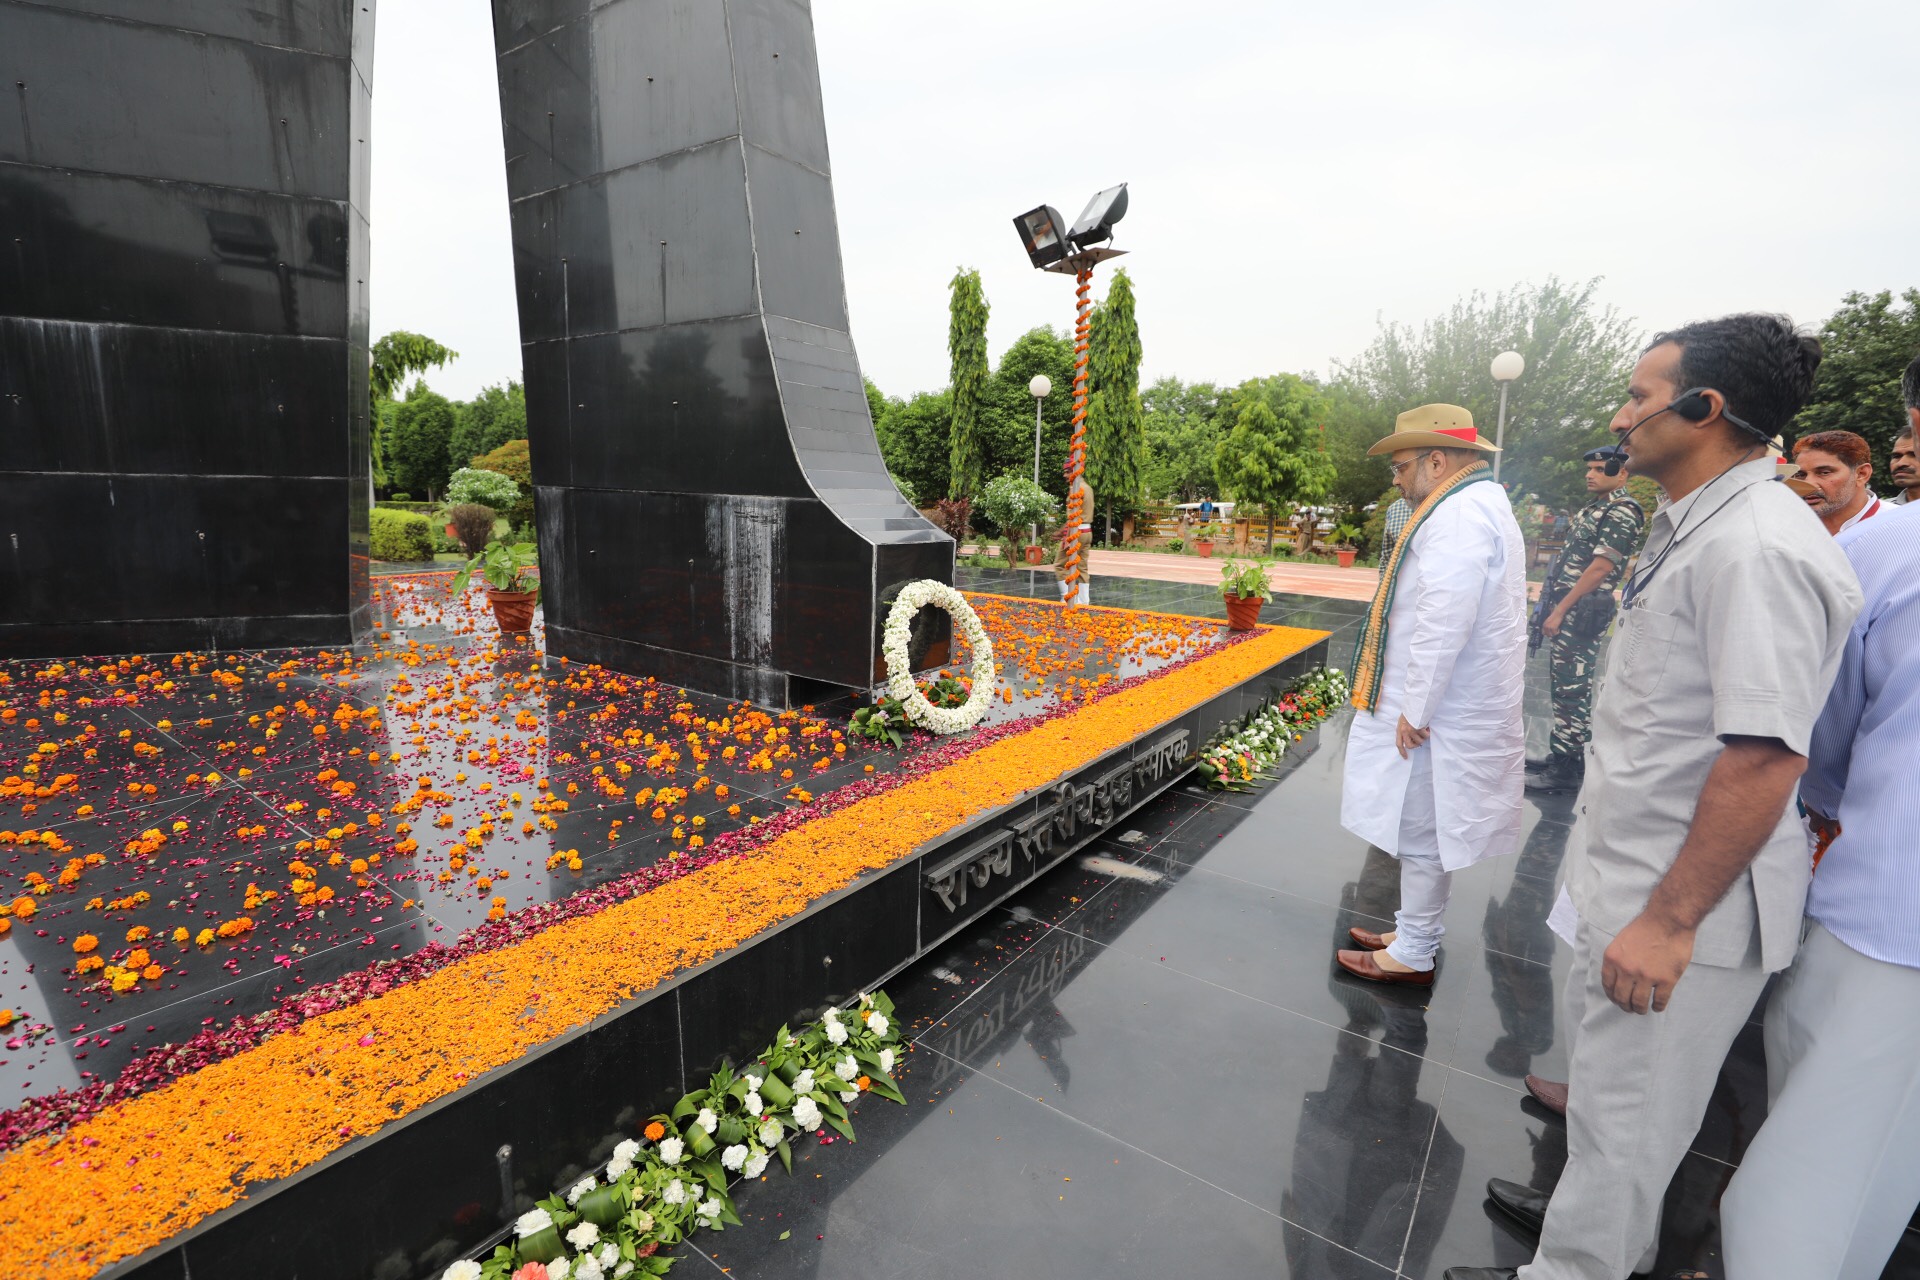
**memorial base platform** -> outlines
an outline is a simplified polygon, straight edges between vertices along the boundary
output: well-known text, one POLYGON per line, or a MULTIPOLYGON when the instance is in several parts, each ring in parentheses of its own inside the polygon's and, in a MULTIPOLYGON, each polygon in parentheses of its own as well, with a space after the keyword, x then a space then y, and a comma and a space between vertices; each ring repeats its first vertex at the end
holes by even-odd
POLYGON ((993 715, 969 733, 882 749, 848 732, 844 715, 765 711, 617 673, 542 660, 535 643, 502 643, 442 576, 382 580, 388 628, 371 648, 14 664, 0 672, 0 837, 8 931, 0 940, 0 1004, 10 1009, 0 1122, 0 1248, 38 1276, 427 1276, 476 1249, 727 1057, 882 982, 1187 775, 1203 743, 1325 661, 1326 633, 1273 626, 1232 637, 1214 620, 974 595, 1002 668, 993 715))

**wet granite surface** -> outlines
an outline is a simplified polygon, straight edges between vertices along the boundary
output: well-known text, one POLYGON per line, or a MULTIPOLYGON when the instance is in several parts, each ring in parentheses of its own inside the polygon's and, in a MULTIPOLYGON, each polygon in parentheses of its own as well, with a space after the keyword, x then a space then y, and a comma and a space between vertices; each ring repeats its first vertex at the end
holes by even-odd
MULTIPOLYGON (((377 648, 293 649, 168 657, 0 662, 0 773, 46 787, 63 774, 72 779, 44 798, 0 796, 0 902, 31 895, 39 909, 0 936, 0 1004, 18 1018, 0 1039, 0 1111, 51 1091, 114 1078, 143 1049, 185 1039, 382 960, 451 941, 492 913, 564 898, 877 771, 934 742, 921 734, 904 754, 844 733, 847 705, 779 714, 645 680, 546 661, 526 644, 499 646, 490 621, 445 601, 443 577, 384 577, 374 590, 377 648), (76 968, 75 940, 95 936, 100 960, 117 965, 141 948, 164 972, 116 995, 76 968), (770 769, 750 761, 767 732, 783 735, 770 769), (491 827, 482 847, 452 862, 460 835, 491 827), (201 946, 198 932, 245 919, 252 927, 201 946), (31 875, 54 880, 70 866, 74 879, 41 896, 31 893, 31 875), (423 791, 432 798, 417 813, 394 815, 392 803, 423 791), (707 738, 708 759, 694 758, 689 728, 707 738), (298 903, 297 882, 328 899, 298 903), (410 856, 392 852, 402 836, 421 846, 410 856), (739 727, 753 716, 755 745, 744 745, 739 727)), ((1041 680, 1007 662, 1012 702, 994 702, 988 724, 1044 709, 1061 680, 1125 679, 1163 659, 1087 651, 1041 680)), ((1159 592, 1160 583, 1097 582, 1102 603, 1221 618, 1217 593, 1159 592)), ((1056 659, 1074 637, 1035 629, 1023 633, 1023 652, 1056 659)), ((967 588, 1021 597, 1020 575, 969 573, 967 588)), ((1290 621, 1291 606, 1276 600, 1267 620, 1290 621)), ((1198 628, 1191 647, 1213 644, 1219 633, 1198 628)))
MULTIPOLYGON (((1350 925, 1389 928, 1398 893, 1397 864, 1337 826, 1347 713, 1303 742, 1275 782, 1254 795, 1219 795, 1183 785, 1153 803, 1098 849, 1104 868, 1074 859, 889 985, 915 1046, 901 1081, 909 1106, 862 1099, 855 1143, 806 1148, 793 1173, 735 1189, 745 1228, 700 1237, 680 1273, 754 1278, 1240 1275, 1436 1280, 1449 1265, 1522 1265, 1532 1251, 1483 1200, 1491 1176, 1550 1188, 1566 1158, 1565 1127, 1523 1093, 1526 1072, 1564 1079, 1566 1062, 1557 1001, 1570 953, 1544 926, 1570 827, 1571 796, 1528 801, 1523 852, 1457 874, 1436 986, 1425 992, 1371 986, 1342 974, 1332 960, 1350 925)), ((1715 1207, 1766 1106, 1758 1023, 1741 1035, 1666 1203, 1659 1277, 1691 1264, 1722 1280, 1715 1207)), ((1544 747, 1546 701, 1542 661, 1529 671, 1529 737, 1544 747)), ((1920 1235, 1911 1230, 1884 1275, 1920 1275, 1920 1235)), ((1126 583, 1108 598, 1170 600, 1177 584, 1126 583)), ((1325 617, 1326 602, 1296 606, 1325 617)))

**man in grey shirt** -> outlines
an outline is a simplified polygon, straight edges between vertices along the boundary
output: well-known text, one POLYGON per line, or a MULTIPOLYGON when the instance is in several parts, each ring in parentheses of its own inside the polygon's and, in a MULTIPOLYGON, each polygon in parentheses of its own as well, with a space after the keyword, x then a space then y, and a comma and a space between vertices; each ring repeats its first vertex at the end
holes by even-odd
POLYGON ((1487 1189, 1495 1207, 1541 1234, 1534 1261, 1520 1269, 1449 1269, 1446 1280, 1619 1280, 1653 1265, 1663 1196, 1701 1121, 1722 1061, 1771 974, 1793 960, 1810 871, 1805 834, 1788 806, 1862 596, 1844 556, 1795 494, 1775 482, 1766 444, 1808 399, 1820 346, 1777 316, 1736 315, 1659 334, 1634 368, 1627 403, 1613 421, 1633 470, 1666 491, 1625 596, 1597 704, 1577 827, 1570 840, 1566 885, 1578 917, 1564 1008, 1569 1045, 1568 1164, 1552 1196, 1496 1178, 1487 1189))

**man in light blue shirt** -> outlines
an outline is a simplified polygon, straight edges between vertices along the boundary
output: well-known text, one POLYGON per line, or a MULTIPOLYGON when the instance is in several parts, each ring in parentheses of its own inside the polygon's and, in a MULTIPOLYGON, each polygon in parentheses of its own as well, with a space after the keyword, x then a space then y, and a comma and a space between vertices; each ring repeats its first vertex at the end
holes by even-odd
POLYGON ((1907 507, 1842 533, 1838 540, 1859 578, 1866 603, 1847 639, 1838 675, 1813 734, 1800 795, 1817 830, 1836 834, 1815 873, 1807 902, 1807 938, 1769 1003, 1765 1031, 1771 1109, 1723 1199, 1723 1236, 1729 1273, 1740 1280, 1877 1279, 1920 1199, 1920 509, 1907 507))

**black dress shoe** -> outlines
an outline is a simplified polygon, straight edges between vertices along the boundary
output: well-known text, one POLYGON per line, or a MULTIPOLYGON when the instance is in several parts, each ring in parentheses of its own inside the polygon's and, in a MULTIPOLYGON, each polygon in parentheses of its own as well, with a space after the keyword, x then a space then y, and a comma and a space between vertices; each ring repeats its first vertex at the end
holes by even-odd
POLYGON ((1443 1275, 1443 1280, 1517 1280, 1518 1274, 1517 1269, 1502 1267, 1454 1267, 1446 1270, 1443 1275))
POLYGON ((1511 1181, 1495 1178, 1487 1183, 1487 1196, 1490 1203, 1510 1220, 1536 1236, 1542 1231, 1550 1195, 1511 1181))

